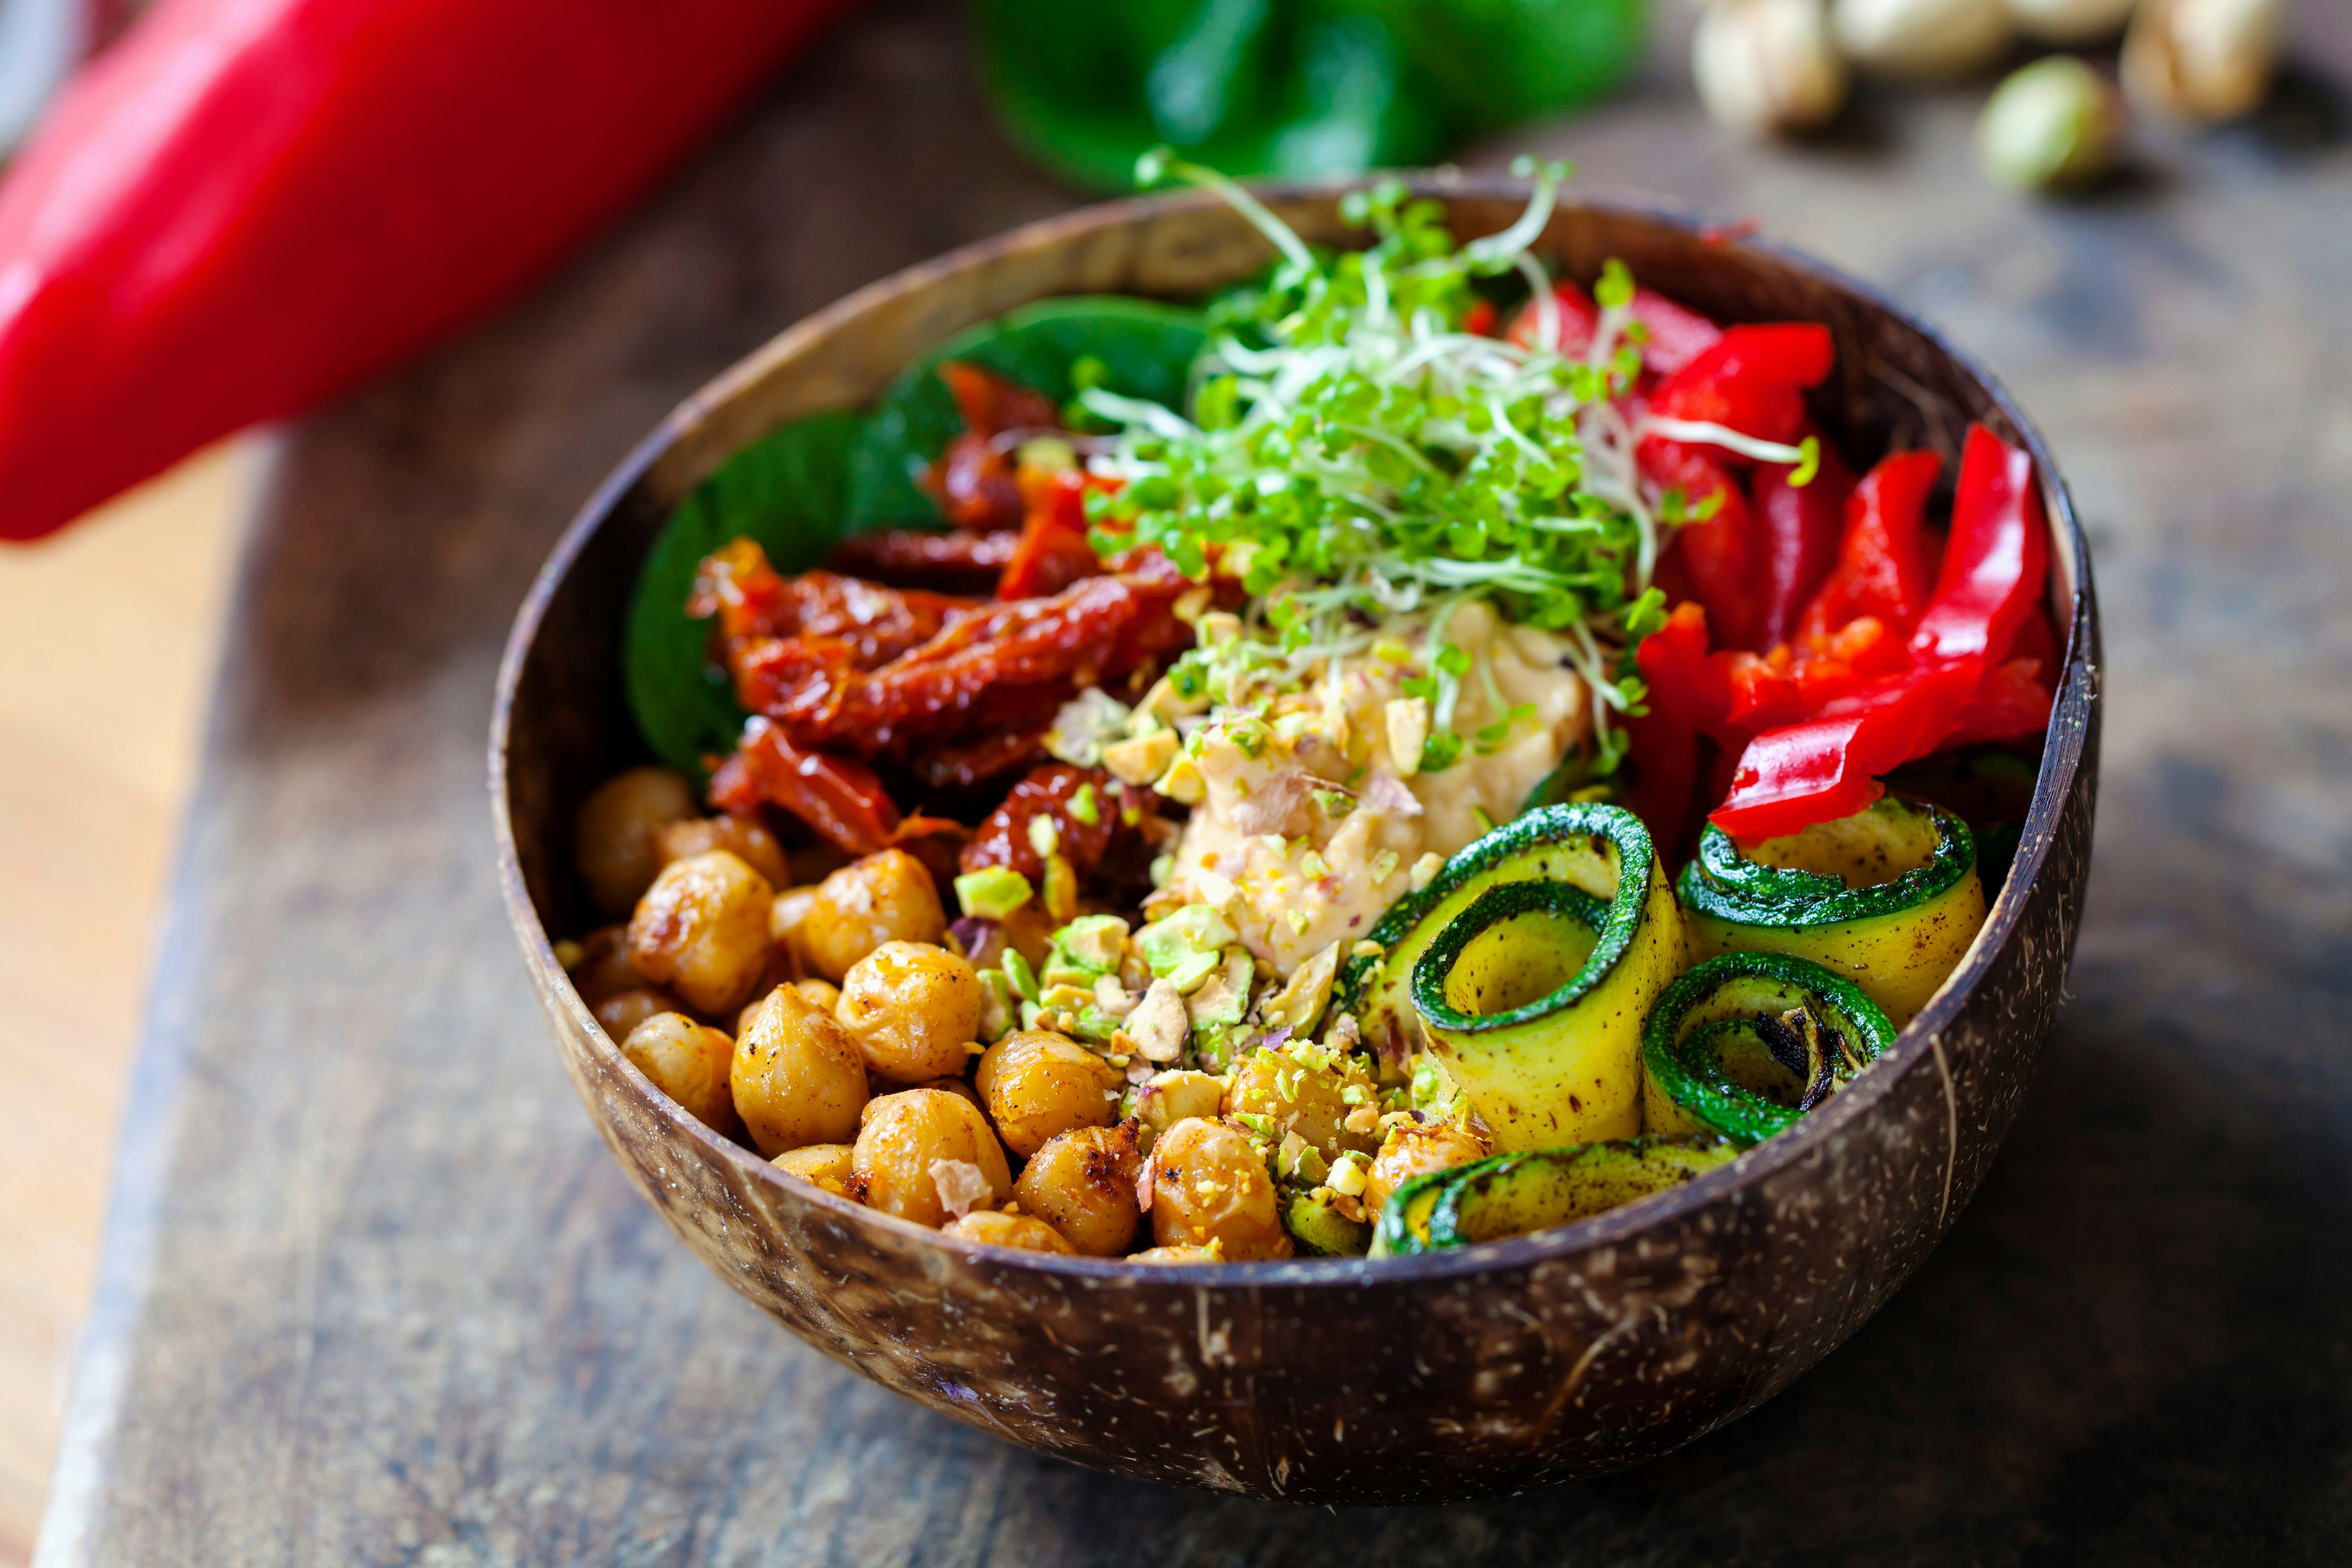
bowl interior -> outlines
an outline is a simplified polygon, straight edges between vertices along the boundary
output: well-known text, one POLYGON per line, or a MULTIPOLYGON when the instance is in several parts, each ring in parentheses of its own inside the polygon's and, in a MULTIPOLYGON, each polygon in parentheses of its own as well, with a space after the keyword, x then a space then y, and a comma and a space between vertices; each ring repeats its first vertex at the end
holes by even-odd
MULTIPOLYGON (((581 932, 594 922, 570 863, 570 824, 583 797, 604 778, 647 757, 622 695, 621 641, 626 604, 641 563, 673 507, 736 449, 793 418, 870 400, 908 361, 950 334, 1037 298, 1116 292, 1186 301, 1251 275, 1273 255, 1262 237, 1216 201, 1188 194, 1095 207, 968 248, 874 285, 785 332, 680 406, 599 489, 559 545, 519 619, 502 678, 493 757, 502 844, 541 928, 525 936, 543 983, 563 985, 548 937, 581 932)), ((2080 693, 2089 648, 2087 557, 2070 503, 2042 440, 1995 382, 1923 325, 1863 285, 1769 246, 1719 236, 1682 217, 1622 208, 1570 205, 1556 213, 1538 248, 1556 272, 1590 283, 1609 258, 1623 259, 1638 280, 1726 322, 1801 319, 1828 324, 1838 341, 1838 371, 1812 398, 1814 415, 1858 468, 1889 449, 1923 446, 1945 454, 1948 486, 1968 423, 1979 420, 2032 452, 2043 479, 2053 535, 2051 604, 2068 658, 2059 716, 2080 693)), ((1971 956, 1906 1033, 1914 1039, 1942 1027, 2013 924, 2081 756, 2081 727, 2054 723, 2023 847, 1971 956)), ((1528 193, 1516 183, 1432 182, 1462 235, 1497 232, 1519 217, 1528 193)), ((1267 204, 1310 240, 1341 246, 1360 241, 1338 217, 1339 188, 1272 192, 1267 204)), ((1865 1113, 1882 1083, 1769 1145, 1783 1164, 1830 1120, 1865 1113)), ((1656 1217, 1748 1176, 1732 1169, 1640 1207, 1656 1217)), ((1606 1215, 1570 1229, 1615 1233, 1634 1220, 1606 1215)), ((1902 1047, 1882 1075, 1890 1082, 1902 1069, 1902 1047)))

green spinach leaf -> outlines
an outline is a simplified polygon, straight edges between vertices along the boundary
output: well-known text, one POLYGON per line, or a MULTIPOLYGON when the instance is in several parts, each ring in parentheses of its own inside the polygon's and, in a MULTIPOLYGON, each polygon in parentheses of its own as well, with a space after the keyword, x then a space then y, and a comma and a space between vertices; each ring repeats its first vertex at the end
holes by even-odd
POLYGON ((649 747, 662 761, 699 779, 703 757, 732 749, 745 716, 726 678, 707 661, 709 625, 685 613, 698 566, 708 554, 739 537, 755 538, 780 570, 791 573, 814 566, 847 531, 892 525, 938 526, 938 512, 914 479, 963 426, 937 366, 949 360, 970 361, 1065 402, 1076 392, 1073 367, 1083 359, 1099 361, 1099 382, 1111 391, 1181 406, 1191 365, 1205 343, 1205 327, 1196 312, 1125 297, 1093 297, 1045 300, 974 328, 928 352, 889 384, 871 414, 840 412, 814 415, 779 428, 732 456, 678 507, 650 551, 632 599, 625 653, 625 682, 633 714, 649 747))
POLYGON ((782 570, 799 571, 823 559, 843 530, 850 468, 849 454, 867 423, 863 415, 843 412, 814 415, 785 425, 733 455, 676 509, 647 558, 635 589, 629 614, 625 663, 627 695, 640 731, 659 759, 699 779, 704 755, 732 750, 745 716, 724 676, 707 658, 710 622, 690 619, 685 611, 700 561, 738 537, 754 538, 782 570))

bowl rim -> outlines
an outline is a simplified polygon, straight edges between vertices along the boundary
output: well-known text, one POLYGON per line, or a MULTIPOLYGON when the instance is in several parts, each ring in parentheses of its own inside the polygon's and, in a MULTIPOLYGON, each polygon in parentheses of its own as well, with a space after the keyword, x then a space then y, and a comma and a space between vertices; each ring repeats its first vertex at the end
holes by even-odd
MULTIPOLYGON (((1914 309, 1870 284, 1801 250, 1655 201, 1609 197, 1559 200, 1558 214, 1584 211, 1675 228, 1705 244, 1746 249, 1872 306, 1918 335, 1982 388, 2034 460, 2051 526, 2066 549, 2053 554, 2053 573, 2071 596, 2071 625, 2036 785, 2011 869, 1965 956, 1873 1071, 1794 1127, 1685 1185, 1564 1226, 1455 1249, 1397 1256, 1156 1264, 1013 1249, 962 1240, 786 1177, 761 1156, 711 1130, 671 1101, 630 1062, 571 985, 528 893, 509 806, 508 749, 522 671, 554 597, 591 540, 626 496, 707 417, 760 378, 769 361, 835 330, 884 302, 1008 253, 1132 225, 1173 212, 1223 204, 1213 193, 1185 190, 1088 204, 1017 226, 898 270, 802 319, 762 342, 683 399, 597 486, 564 528, 520 606, 500 660, 489 738, 488 776, 499 877, 511 924, 543 991, 555 981, 590 1040, 642 1086, 672 1124, 791 1197, 845 1221, 971 1252, 995 1266, 1130 1288, 1150 1281, 1188 1288, 1349 1290, 1522 1270, 1622 1243, 1643 1232, 1670 1228, 1731 1192, 1772 1178, 1875 1108, 1928 1059, 1941 1076, 1949 1139, 1937 1236, 1948 1226, 1959 1145, 1958 1099, 1942 1036, 2008 941, 2043 869, 2084 756, 2086 719, 2099 684, 2093 655, 2098 620, 2088 543, 2069 490, 2042 433, 2000 379, 1914 309)), ((1528 179, 1427 170, 1402 176, 1420 194, 1524 200, 1534 187, 1528 179)), ((1328 202, 1390 175, 1298 183, 1251 183, 1248 189, 1273 206, 1328 202)))

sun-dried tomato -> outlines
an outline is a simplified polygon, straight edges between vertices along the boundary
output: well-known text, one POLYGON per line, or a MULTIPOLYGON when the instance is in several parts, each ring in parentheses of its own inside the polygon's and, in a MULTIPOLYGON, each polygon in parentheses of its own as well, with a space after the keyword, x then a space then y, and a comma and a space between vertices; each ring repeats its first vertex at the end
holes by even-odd
POLYGON ((902 590, 916 589, 976 598, 992 595, 1021 542, 1021 536, 1008 531, 905 529, 875 530, 849 536, 835 548, 825 565, 831 570, 902 590))
POLYGON ((937 503, 949 522, 958 527, 990 530, 1019 528, 1024 512, 1016 477, 1013 444, 1001 438, 1024 432, 1048 434, 1061 429, 1057 410, 1045 396, 975 365, 951 361, 940 366, 939 374, 947 385, 966 426, 922 476, 922 487, 937 503))

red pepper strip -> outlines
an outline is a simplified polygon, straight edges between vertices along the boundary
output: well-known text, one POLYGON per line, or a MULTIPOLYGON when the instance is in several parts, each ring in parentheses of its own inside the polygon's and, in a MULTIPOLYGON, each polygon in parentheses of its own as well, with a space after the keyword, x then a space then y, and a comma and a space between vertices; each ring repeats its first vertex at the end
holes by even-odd
POLYGON ((1949 538, 1934 593, 1912 636, 1912 649, 1920 658, 1942 660, 1974 658, 1991 665, 2006 657, 2026 619, 2043 602, 2049 567, 2048 524, 2029 455, 2010 446, 1980 423, 1969 426, 1957 486, 1949 538))
POLYGON ((1729 648, 1755 648, 1765 621, 1764 579, 1754 523, 1745 494, 1711 449, 1663 442, 1643 455, 1644 473, 1655 485, 1683 492, 1687 514, 1704 509, 1711 500, 1715 509, 1703 520, 1682 524, 1668 542, 1661 572, 1671 579, 1678 572, 1705 607, 1719 644, 1729 648))
POLYGON ((2038 659, 2021 658, 1998 665, 1985 673, 1970 703, 1959 714, 1956 729, 1937 744, 1944 746, 1959 746, 2013 739, 2046 730, 2055 696, 2041 677, 2042 664, 2038 659))
POLYGON ((1669 860, 1680 860, 1684 830, 1692 823, 1697 782, 1697 737, 1691 727, 1654 701, 1649 713, 1623 719, 1630 749, 1625 765, 1631 782, 1622 802, 1647 825, 1669 860))
MULTIPOLYGON (((1827 328, 1812 322, 1733 326, 1717 341, 1661 383, 1651 402, 1652 417, 1715 423, 1765 441, 1792 444, 1803 431, 1806 417, 1801 392, 1825 380, 1834 361, 1834 342, 1827 328)), ((1654 449, 1677 444, 1654 434, 1643 439, 1638 451, 1646 462, 1654 449)), ((1746 465, 1751 460, 1712 447, 1707 454, 1728 465, 1746 465)))
POLYGON ((1858 811, 1883 794, 1879 776, 1940 746, 1973 690, 1981 667, 1964 660, 1946 666, 1922 667, 1884 679, 1874 687, 1830 705, 1819 718, 1759 734, 1741 753, 1725 803, 1710 814, 1711 821, 1745 844, 1793 832, 1858 811))
MULTIPOLYGON (((1631 314, 1647 331, 1641 348, 1644 369, 1655 376, 1671 376, 1720 340, 1723 330, 1701 315, 1648 288, 1637 288, 1631 303, 1631 314)), ((1584 289, 1570 280, 1554 286, 1557 329, 1552 349, 1566 357, 1580 359, 1589 352, 1599 324, 1600 309, 1584 289)), ((1532 301, 1518 312, 1506 335, 1508 341, 1521 347, 1536 346, 1541 315, 1532 301)))
POLYGON ((34 538, 238 426, 295 413, 415 352, 518 290, 625 207, 845 5, 828 0, 163 0, 68 88, 0 185, 0 538, 34 538))
POLYGON ((1665 714, 1690 731, 1736 744, 1744 743, 1749 731, 1732 727, 1727 721, 1734 692, 1725 665, 1708 654, 1707 611, 1696 601, 1676 604, 1664 627, 1643 640, 1636 649, 1636 664, 1649 690, 1648 706, 1655 712, 1665 714))
POLYGON ((875 853, 895 841, 902 827, 899 812, 872 768, 858 761, 800 748, 778 727, 761 716, 748 720, 740 746, 712 775, 712 804, 730 812, 747 813, 764 801, 782 808, 846 852, 857 855, 875 853))
POLYGON ((1466 334, 1486 337, 1492 337, 1499 317, 1498 309, 1491 301, 1482 298, 1474 302, 1465 313, 1461 329, 1466 334))
POLYGON ((1867 615, 1901 635, 1907 634, 1920 615, 1931 580, 1925 563, 1923 536, 1925 505, 1941 467, 1941 458, 1930 451, 1895 454, 1881 461, 1855 488, 1848 503, 1835 566, 1809 603, 1796 631, 1796 642, 1806 648, 1822 648, 1848 622, 1867 615))
POLYGON ((1649 336, 1642 347, 1644 367, 1662 377, 1674 375, 1719 341, 1724 330, 1706 317, 1651 289, 1637 287, 1631 304, 1632 315, 1646 328, 1649 336))
POLYGON ((1764 586, 1762 612, 1757 645, 1768 648, 1792 640, 1803 613, 1837 559, 1847 501, 1854 490, 1856 480, 1831 444, 1811 429, 1806 432, 1821 441, 1818 473, 1801 488, 1789 485, 1789 465, 1760 465, 1751 480, 1751 504, 1755 517, 1754 538, 1764 586))

